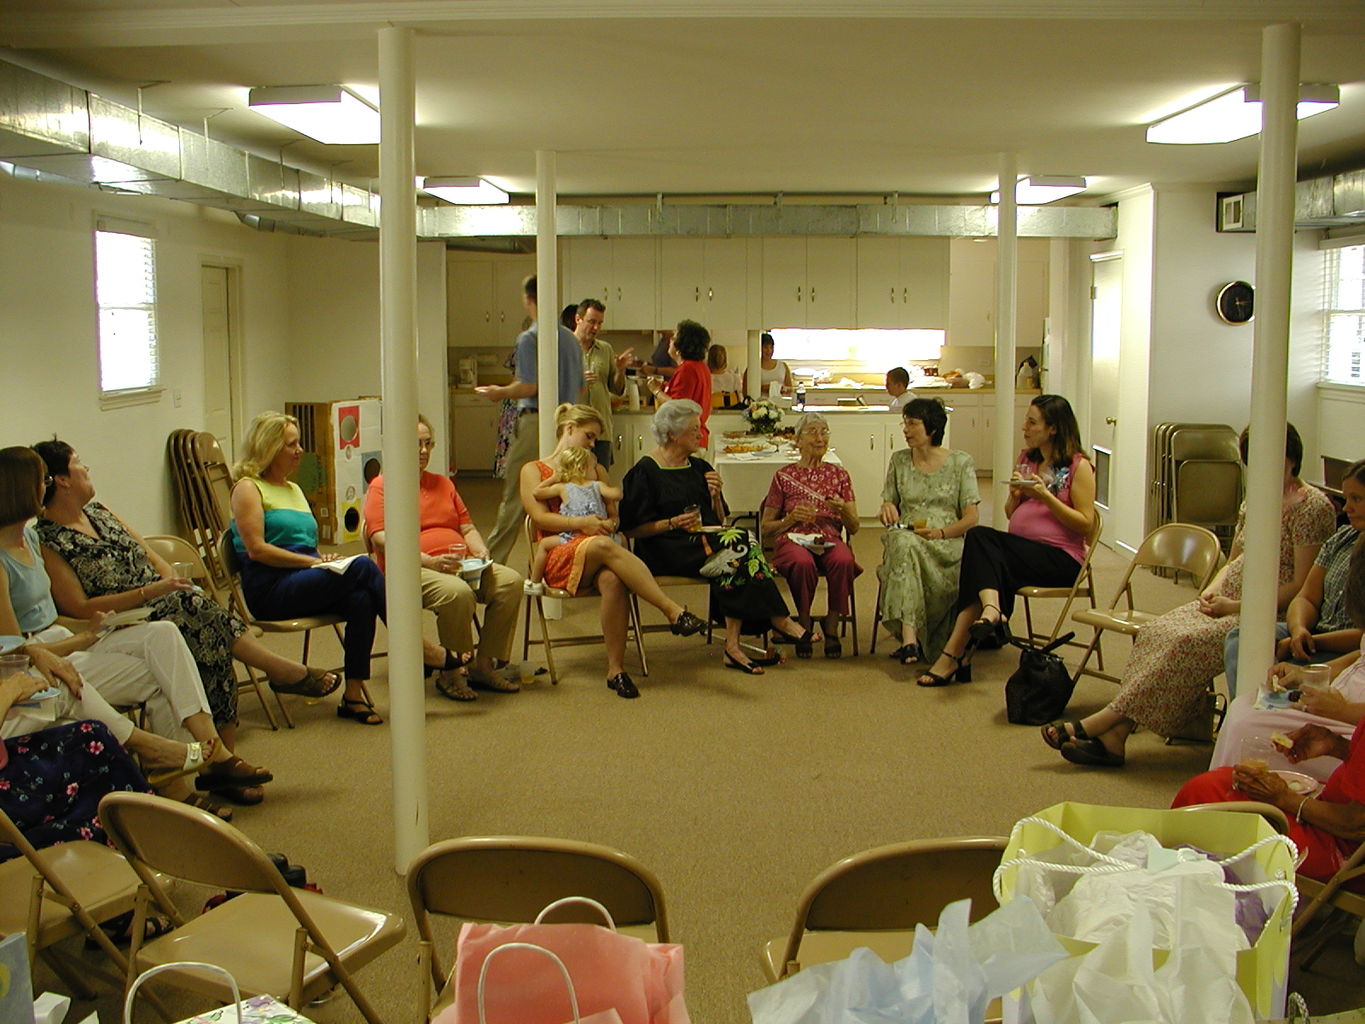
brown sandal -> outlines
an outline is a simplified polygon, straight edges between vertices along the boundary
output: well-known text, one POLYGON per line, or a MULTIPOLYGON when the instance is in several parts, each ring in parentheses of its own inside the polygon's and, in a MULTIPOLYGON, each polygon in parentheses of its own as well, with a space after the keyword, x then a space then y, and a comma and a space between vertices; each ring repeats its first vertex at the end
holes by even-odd
POLYGON ((195 778, 195 788, 202 791, 213 792, 230 787, 245 786, 254 786, 269 782, 273 779, 273 775, 269 770, 262 767, 250 765, 238 756, 234 755, 227 759, 213 762, 195 778))
POLYGON ((299 695, 315 699, 320 699, 329 695, 341 685, 341 676, 335 672, 316 669, 309 667, 302 679, 289 683, 277 683, 272 680, 269 684, 274 693, 299 695))
POLYGON ((233 815, 232 809, 210 797, 198 792, 191 792, 182 802, 205 811, 217 817, 224 822, 231 822, 233 815))
POLYGON ((442 670, 437 674, 435 686, 438 693, 450 700, 468 702, 477 700, 478 696, 465 682, 459 670, 442 670))

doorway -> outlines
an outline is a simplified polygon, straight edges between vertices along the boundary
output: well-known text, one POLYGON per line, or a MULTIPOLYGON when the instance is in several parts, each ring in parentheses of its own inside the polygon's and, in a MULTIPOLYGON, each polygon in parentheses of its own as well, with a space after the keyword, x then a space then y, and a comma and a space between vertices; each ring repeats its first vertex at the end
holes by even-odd
POLYGON ((1103 495, 1097 495, 1097 503, 1108 509, 1108 482, 1119 463, 1116 447, 1119 376, 1119 359, 1122 307, 1122 253, 1115 252, 1092 255, 1091 318, 1091 375, 1090 418, 1087 435, 1093 448, 1097 467, 1103 462, 1105 487, 1103 495))
POLYGON ((202 326, 204 365, 204 415, 203 428, 214 435, 230 464, 235 459, 234 444, 242 429, 241 369, 240 334, 238 327, 238 304, 239 268, 231 265, 201 264, 202 326))

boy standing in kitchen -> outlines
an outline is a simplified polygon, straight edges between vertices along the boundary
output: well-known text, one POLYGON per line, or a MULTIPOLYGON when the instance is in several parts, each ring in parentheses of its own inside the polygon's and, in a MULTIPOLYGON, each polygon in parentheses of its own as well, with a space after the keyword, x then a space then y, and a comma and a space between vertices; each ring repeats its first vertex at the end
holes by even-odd
POLYGON ((889 408, 894 411, 899 410, 907 403, 915 398, 914 393, 908 388, 909 378, 908 371, 902 367, 896 367, 886 372, 885 387, 892 399, 889 408))
MULTIPOLYGON (((475 390, 491 402, 514 398, 518 404, 516 430, 506 455, 503 493, 496 522, 488 539, 490 558, 497 564, 507 564, 524 512, 519 493, 520 468, 538 456, 539 431, 538 424, 539 392, 537 380, 538 313, 536 276, 532 275, 523 282, 523 304, 532 324, 517 337, 512 383, 505 385, 480 386, 475 390)), ((583 387, 583 349, 574 333, 557 323, 558 394, 550 409, 559 404, 579 402, 583 387)))

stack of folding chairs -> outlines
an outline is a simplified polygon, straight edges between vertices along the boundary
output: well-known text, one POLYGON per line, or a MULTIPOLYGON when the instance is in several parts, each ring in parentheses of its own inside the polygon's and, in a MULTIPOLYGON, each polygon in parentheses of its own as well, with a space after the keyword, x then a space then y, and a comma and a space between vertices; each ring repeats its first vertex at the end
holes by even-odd
MULTIPOLYGON (((231 522, 230 499, 233 480, 229 466, 215 436, 210 432, 181 429, 172 432, 168 439, 168 448, 184 537, 197 549, 208 575, 207 585, 215 598, 247 623, 253 622, 229 568, 224 562, 220 541, 231 522)), ((247 678, 241 685, 243 692, 254 692, 261 701, 272 729, 277 728, 274 715, 266 701, 260 682, 248 667, 247 678)), ((275 700, 288 726, 293 725, 290 715, 276 694, 275 700)), ((260 636, 260 628, 252 624, 252 629, 260 636)))
POLYGON ((1225 551, 1229 549, 1236 526, 1243 493, 1243 468, 1240 461, 1237 433, 1228 425, 1164 422, 1154 428, 1152 489, 1150 497, 1148 530, 1172 521, 1205 526, 1219 536, 1225 551))

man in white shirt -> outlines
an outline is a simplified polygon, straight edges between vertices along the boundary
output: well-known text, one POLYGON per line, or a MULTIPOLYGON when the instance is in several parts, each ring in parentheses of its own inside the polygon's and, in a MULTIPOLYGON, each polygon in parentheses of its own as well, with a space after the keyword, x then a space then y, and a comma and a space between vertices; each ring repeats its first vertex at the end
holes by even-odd
POLYGON ((892 398, 890 405, 890 410, 898 410, 915 398, 914 393, 908 389, 909 376, 908 371, 902 367, 896 367, 886 372, 885 383, 885 388, 892 398))

